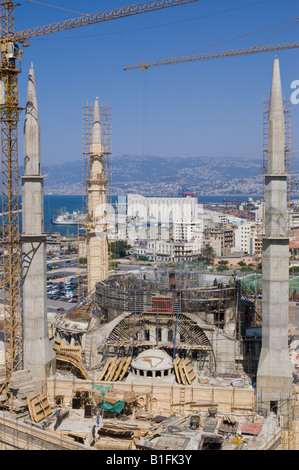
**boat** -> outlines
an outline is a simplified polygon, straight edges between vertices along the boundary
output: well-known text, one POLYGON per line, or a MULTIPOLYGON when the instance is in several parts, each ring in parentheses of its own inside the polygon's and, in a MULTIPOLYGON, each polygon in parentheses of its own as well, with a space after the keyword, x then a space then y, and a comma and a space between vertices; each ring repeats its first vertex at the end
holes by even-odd
POLYGON ((83 215, 76 211, 73 211, 73 213, 66 212, 58 215, 57 217, 51 219, 51 224, 56 225, 77 225, 83 222, 83 215))

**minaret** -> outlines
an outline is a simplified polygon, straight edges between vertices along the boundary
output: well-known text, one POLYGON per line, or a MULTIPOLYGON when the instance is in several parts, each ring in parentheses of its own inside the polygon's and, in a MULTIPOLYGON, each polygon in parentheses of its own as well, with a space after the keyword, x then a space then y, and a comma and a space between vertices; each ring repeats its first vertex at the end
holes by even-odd
POLYGON ((92 129, 90 151, 90 173, 88 181, 87 179, 88 193, 87 242, 88 293, 95 287, 96 283, 105 279, 108 274, 108 248, 106 232, 106 190, 107 180, 104 174, 104 155, 98 98, 96 98, 94 105, 93 124, 92 129))
POLYGON ((263 293, 262 345, 257 374, 257 391, 258 401, 261 407, 273 408, 282 404, 292 394, 292 371, 288 348, 289 298, 289 253, 287 191, 287 175, 285 165, 285 124, 279 65, 279 60, 274 58, 268 121, 268 166, 265 178, 265 235, 263 241, 262 293, 263 293))
POLYGON ((47 378, 54 369, 55 365, 55 356, 48 337, 47 314, 46 277, 46 236, 44 232, 44 211, 43 202, 44 192, 43 188, 44 182, 44 177, 41 173, 40 152, 40 131, 34 70, 31 64, 29 76, 24 131, 24 176, 22 176, 22 233, 21 237, 22 253, 22 299, 23 333, 24 369, 29 369, 34 380, 39 384, 47 378))

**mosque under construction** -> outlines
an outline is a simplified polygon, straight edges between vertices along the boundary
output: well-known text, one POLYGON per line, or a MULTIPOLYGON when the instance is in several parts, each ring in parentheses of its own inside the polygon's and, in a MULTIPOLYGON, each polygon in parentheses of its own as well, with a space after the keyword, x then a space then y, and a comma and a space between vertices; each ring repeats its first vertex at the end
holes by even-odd
MULTIPOLYGON (((25 152, 24 156, 22 249, 23 277, 22 281, 23 367, 11 374, 7 393, 0 394, 0 445, 2 449, 151 450, 240 450, 296 448, 296 371, 290 359, 289 302, 288 284, 289 266, 289 245, 287 227, 287 177, 284 160, 284 115, 278 58, 274 59, 268 126, 268 164, 265 176, 265 233, 263 249, 263 316, 258 318, 253 304, 243 299, 240 282, 236 276, 212 278, 201 264, 186 264, 176 267, 153 267, 132 273, 109 273, 107 234, 103 223, 107 178, 104 171, 105 137, 100 121, 99 102, 95 99, 90 148, 90 172, 87 180, 88 204, 86 223, 88 274, 88 295, 79 303, 51 322, 47 322, 46 273, 45 250, 46 238, 43 227, 43 176, 40 172, 40 139, 34 69, 30 68, 24 132, 25 152)), ((6 374, 1 366, 0 379, 4 385, 6 374)))

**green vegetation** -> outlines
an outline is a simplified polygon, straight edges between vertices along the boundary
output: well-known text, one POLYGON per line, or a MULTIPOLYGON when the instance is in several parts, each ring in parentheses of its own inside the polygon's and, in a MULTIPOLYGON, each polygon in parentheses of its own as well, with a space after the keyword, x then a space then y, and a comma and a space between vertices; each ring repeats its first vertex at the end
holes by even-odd
POLYGON ((217 268, 215 269, 219 272, 223 272, 221 271, 229 270, 229 267, 225 264, 218 264, 217 268))
POLYGON ((202 248, 202 249, 201 253, 203 258, 207 260, 209 263, 213 264, 214 260, 215 256, 216 258, 216 253, 212 246, 208 244, 202 248))
POLYGON ((292 274, 294 273, 295 274, 299 273, 299 266, 292 266, 291 268, 290 266, 289 273, 292 274))
POLYGON ((127 252, 127 251, 130 247, 130 246, 126 241, 120 240, 118 240, 114 242, 111 242, 110 247, 110 257, 113 259, 122 258, 126 256, 127 252))
POLYGON ((78 249, 77 247, 70 244, 68 244, 68 246, 66 250, 65 249, 65 254, 73 254, 78 253, 78 249))

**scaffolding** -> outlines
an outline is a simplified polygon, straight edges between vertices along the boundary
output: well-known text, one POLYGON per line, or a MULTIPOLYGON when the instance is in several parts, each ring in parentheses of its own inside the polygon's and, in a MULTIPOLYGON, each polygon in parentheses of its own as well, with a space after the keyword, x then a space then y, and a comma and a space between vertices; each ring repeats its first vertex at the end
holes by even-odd
MULTIPOLYGON (((2 238, 3 272, 4 314, 5 373, 5 380, 4 385, 0 387, 0 395, 4 387, 7 396, 7 387, 12 373, 22 367, 23 354, 22 347, 22 335, 20 293, 21 282, 20 269, 19 208, 18 150, 17 129, 18 125, 20 108, 18 104, 18 75, 20 71, 16 65, 16 57, 11 58, 5 53, 5 46, 3 41, 1 52, 0 80, 2 85, 3 97, 0 106, 1 136, 2 171, 2 238)), ((10 37, 14 35, 14 5, 10 2, 1 2, 1 39, 10 37)), ((8 40, 4 43, 8 45, 8 40)))
POLYGON ((203 272, 191 272, 187 271, 181 272, 175 278, 173 272, 169 271, 165 271, 160 273, 137 273, 134 275, 116 275, 112 276, 106 281, 98 283, 96 289, 96 302, 99 307, 103 309, 114 309, 120 312, 129 311, 134 311, 136 303, 138 313, 146 311, 151 312, 158 311, 161 313, 170 313, 174 314, 177 310, 178 300, 179 297, 183 311, 192 312, 202 311, 207 312, 217 312, 218 315, 234 305, 237 293, 235 284, 230 284, 223 286, 211 286, 195 287, 203 276, 203 272))
POLYGON ((179 286, 173 284, 173 271, 169 270, 153 273, 138 273, 126 276, 116 275, 103 282, 97 284, 95 300, 100 317, 104 323, 108 322, 117 315, 123 317, 110 333, 106 342, 100 347, 99 352, 102 356, 102 362, 107 360, 109 356, 125 357, 131 355, 132 357, 148 348, 163 348, 172 356, 189 357, 193 363, 197 363, 199 371, 211 374, 215 372, 215 362, 213 342, 217 336, 216 332, 209 339, 198 323, 199 319, 215 331, 223 330, 227 322, 235 318, 236 312, 236 301, 238 294, 235 284, 195 287, 199 280, 203 278, 203 272, 199 270, 190 271, 186 270, 177 271, 179 286))
POLYGON ((99 277, 99 281, 108 274, 108 254, 106 246, 107 240, 107 184, 109 180, 111 170, 112 138, 111 110, 107 105, 102 103, 100 107, 101 149, 99 155, 92 155, 92 136, 94 105, 87 102, 83 105, 82 116, 82 177, 83 181, 82 204, 84 203, 85 216, 85 225, 87 241, 88 284, 89 288, 94 281, 91 281, 91 272, 92 258, 90 254, 90 249, 99 251, 97 267, 98 272, 93 277, 99 277), (92 169, 94 164, 100 158, 102 169, 100 174, 94 174, 92 169), (94 204, 93 195, 97 193, 97 206, 103 205, 105 207, 92 207, 94 204))
POLYGON ((82 212, 86 215, 87 187, 86 181, 89 179, 89 158, 90 152, 91 134, 91 130, 93 111, 93 104, 88 103, 88 101, 82 105, 82 212))
POLYGON ((102 103, 100 109, 100 119, 102 130, 103 156, 104 155, 103 167, 104 177, 107 181, 107 189, 111 185, 112 179, 112 114, 111 107, 108 106, 107 103, 102 103))

